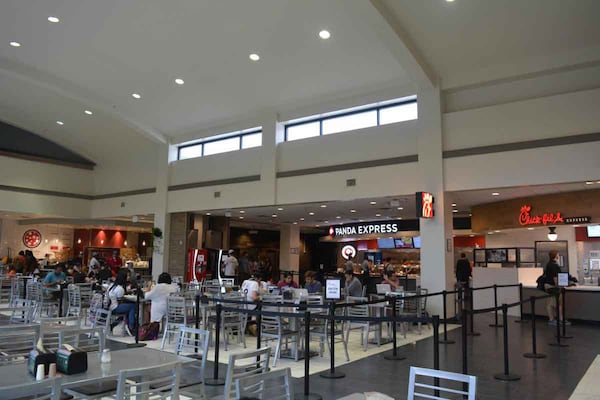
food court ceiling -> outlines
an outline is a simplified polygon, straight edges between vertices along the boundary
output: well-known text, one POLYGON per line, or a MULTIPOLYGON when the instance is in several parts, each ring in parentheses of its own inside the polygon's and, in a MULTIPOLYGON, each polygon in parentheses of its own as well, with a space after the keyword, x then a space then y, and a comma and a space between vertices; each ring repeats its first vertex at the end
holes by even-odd
POLYGON ((62 144, 96 162, 99 168, 126 158, 134 150, 152 154, 155 144, 209 131, 211 127, 254 118, 263 114, 292 110, 343 99, 356 98, 392 87, 414 87, 415 70, 427 69, 446 89, 600 61, 600 2, 593 0, 564 1, 560 0, 497 1, 389 0, 222 0, 218 1, 158 0, 2 0, 0 10, 0 119, 62 144), (332 36, 324 41, 317 34, 326 28, 332 36), (260 61, 249 60, 251 52, 260 55, 260 61), (183 86, 174 82, 183 78, 183 86))

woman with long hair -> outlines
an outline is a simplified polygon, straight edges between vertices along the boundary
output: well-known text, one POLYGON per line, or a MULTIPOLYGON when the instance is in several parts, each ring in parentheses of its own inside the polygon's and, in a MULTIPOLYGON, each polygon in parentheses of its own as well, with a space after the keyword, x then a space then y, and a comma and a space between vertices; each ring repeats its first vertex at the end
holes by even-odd
MULTIPOLYGON (((126 331, 128 335, 133 336, 132 332, 135 330, 135 315, 136 309, 134 303, 125 302, 124 299, 128 277, 128 271, 124 270, 118 273, 112 286, 111 285, 106 294, 110 300, 109 308, 112 314, 120 315, 121 314, 126 316, 126 331)), ((117 325, 118 325, 120 321, 111 324, 111 330, 117 325)))

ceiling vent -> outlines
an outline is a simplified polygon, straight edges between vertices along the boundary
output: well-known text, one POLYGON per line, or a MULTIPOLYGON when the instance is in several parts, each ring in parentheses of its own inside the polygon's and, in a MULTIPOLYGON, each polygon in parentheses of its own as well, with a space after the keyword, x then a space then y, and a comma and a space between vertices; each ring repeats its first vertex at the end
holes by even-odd
POLYGON ((354 179, 347 179, 346 182, 346 186, 349 187, 356 186, 356 179, 352 178, 354 179))
POLYGON ((214 194, 214 198, 220 198, 221 196, 221 192, 219 191, 215 191, 214 194))

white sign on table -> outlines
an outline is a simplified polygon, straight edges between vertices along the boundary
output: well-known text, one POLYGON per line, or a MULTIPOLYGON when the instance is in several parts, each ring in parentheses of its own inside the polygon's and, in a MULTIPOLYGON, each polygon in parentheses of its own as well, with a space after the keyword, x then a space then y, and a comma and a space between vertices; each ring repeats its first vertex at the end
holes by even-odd
POLYGON ((341 298, 341 281, 338 279, 327 279, 326 282, 326 299, 336 300, 341 298))
POLYGON ((569 285, 569 274, 567 273, 558 273, 558 286, 565 287, 569 285))

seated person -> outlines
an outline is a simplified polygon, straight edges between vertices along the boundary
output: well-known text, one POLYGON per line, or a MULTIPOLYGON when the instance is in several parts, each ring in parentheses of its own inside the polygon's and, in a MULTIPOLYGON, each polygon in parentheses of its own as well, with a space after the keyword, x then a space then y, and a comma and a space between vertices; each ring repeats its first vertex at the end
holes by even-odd
POLYGON ((317 273, 314 271, 307 271, 305 274, 305 289, 307 289, 308 293, 311 294, 320 294, 322 290, 322 284, 317 279, 317 273))
POLYGON ((294 280, 293 282, 293 277, 292 273, 288 272, 285 272, 283 280, 279 281, 277 285, 278 289, 281 291, 282 288, 288 289, 291 288, 298 288, 298 286, 294 280))
POLYGON ((389 270, 387 271, 386 272, 386 279, 385 279, 380 283, 385 284, 389 284, 391 289, 391 291, 395 291, 400 287, 400 283, 399 280, 395 274, 393 270, 389 270))
POLYGON ((87 275, 86 280, 88 282, 95 282, 97 279, 98 274, 100 270, 99 264, 95 264, 95 265, 89 267, 89 271, 87 275))
MULTIPOLYGON (((241 288, 242 293, 246 293, 246 301, 259 301, 261 293, 265 293, 267 290, 267 286, 266 282, 263 282, 262 272, 256 272, 253 277, 243 282, 241 288)), ((253 305, 249 305, 248 308, 253 309, 256 307, 253 305)))
POLYGON ((50 289, 58 290, 61 284, 65 283, 66 279, 66 275, 63 271, 65 266, 61 263, 60 263, 55 266, 55 270, 51 272, 46 275, 43 282, 43 286, 50 289))
MULTIPOLYGON (((133 336, 132 332, 135 328, 135 324, 136 304, 124 301, 124 297, 126 293, 126 288, 128 276, 128 271, 120 271, 117 275, 114 282, 107 291, 106 294, 110 299, 109 308, 113 315, 123 314, 127 317, 126 322, 126 331, 128 335, 133 336)), ((118 321, 111 324, 111 330, 120 323, 118 321)))
POLYGON ((346 269, 345 274, 345 290, 346 296, 355 297, 362 297, 362 286, 359 280, 355 277, 352 269, 346 269))
POLYGON ((112 277, 112 273, 110 267, 106 264, 102 264, 100 271, 97 274, 97 279, 98 283, 102 283, 103 282, 111 279, 112 277))
POLYGON ((14 266, 12 265, 10 265, 8 269, 8 271, 7 275, 11 276, 15 276, 16 274, 16 270, 14 266))
POLYGON ((164 272, 159 275, 158 280, 158 284, 150 288, 145 288, 146 292, 144 298, 151 301, 150 318, 150 322, 160 322, 167 313, 167 300, 171 293, 175 293, 177 289, 172 283, 172 279, 169 273, 164 272))

